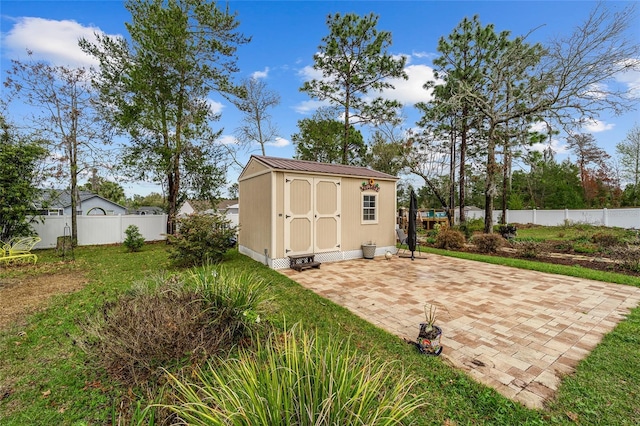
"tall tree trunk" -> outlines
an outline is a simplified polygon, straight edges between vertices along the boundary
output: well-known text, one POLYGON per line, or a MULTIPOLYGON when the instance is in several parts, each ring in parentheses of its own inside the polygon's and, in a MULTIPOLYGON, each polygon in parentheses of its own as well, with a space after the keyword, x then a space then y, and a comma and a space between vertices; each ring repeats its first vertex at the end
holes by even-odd
POLYGON ((450 137, 450 167, 449 180, 450 178, 449 187, 449 209, 452 213, 447 215, 449 220, 449 226, 454 226, 455 193, 455 161, 456 155, 455 151, 456 141, 455 127, 452 125, 452 131, 450 137))
POLYGON ((346 92, 345 106, 345 110, 344 133, 344 137, 342 149, 342 164, 348 164, 348 158, 349 136, 349 113, 350 99, 348 86, 346 92))
POLYGON ((467 141, 467 134, 468 130, 467 121, 468 109, 465 107, 462 114, 463 122, 461 136, 460 154, 459 152, 460 159, 459 180, 459 217, 460 223, 466 222, 465 207, 466 202, 465 197, 466 194, 465 181, 466 172, 465 168, 467 141))
POLYGON ((495 148, 496 144, 495 137, 495 125, 491 123, 488 136, 487 163, 485 190, 485 210, 484 233, 493 233, 493 216, 494 198, 496 191, 495 177, 497 173, 497 166, 495 156, 495 148))

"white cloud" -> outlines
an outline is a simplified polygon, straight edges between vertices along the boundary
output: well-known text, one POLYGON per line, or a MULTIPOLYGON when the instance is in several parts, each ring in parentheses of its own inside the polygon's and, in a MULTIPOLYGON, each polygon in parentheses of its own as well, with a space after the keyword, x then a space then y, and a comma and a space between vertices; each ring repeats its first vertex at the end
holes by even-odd
POLYGON ((286 139, 277 136, 273 142, 267 142, 266 145, 275 147, 280 148, 285 147, 290 145, 290 141, 286 139))
POLYGON ((60 65, 73 67, 88 66, 94 66, 98 64, 96 59, 82 52, 78 45, 78 40, 83 37, 90 41, 95 41, 94 33, 103 33, 99 28, 91 26, 84 26, 73 20, 51 20, 33 17, 22 17, 15 20, 15 24, 3 37, 2 46, 6 56, 18 59, 26 58, 27 49, 32 52, 32 59, 48 62, 56 66, 60 65))
POLYGON ((328 101, 308 100, 300 103, 293 107, 295 111, 300 114, 308 114, 315 111, 320 107, 332 105, 328 101))
POLYGON ((304 67, 298 71, 298 73, 301 77, 303 81, 318 80, 319 80, 323 79, 323 75, 321 70, 314 69, 313 66, 306 66, 304 67))
POLYGON ((432 97, 432 90, 426 90, 422 87, 426 82, 435 80, 432 68, 426 65, 410 65, 404 68, 408 76, 408 80, 398 79, 391 79, 387 80, 394 86, 394 89, 388 89, 383 92, 382 96, 386 98, 398 100, 404 104, 413 106, 413 104, 420 102, 428 102, 432 97))
POLYGON ((437 56, 435 53, 423 52, 412 52, 411 56, 418 58, 426 58, 428 59, 433 58, 437 56))
POLYGON ((531 151, 543 152, 550 147, 552 151, 556 154, 564 154, 568 152, 568 146, 560 141, 560 139, 552 138, 550 142, 540 143, 536 143, 530 146, 531 151))
POLYGON ((628 62, 629 71, 624 72, 617 75, 616 78, 617 81, 626 85, 628 89, 629 95, 636 96, 640 96, 640 59, 630 59, 626 62, 628 62))
POLYGON ((209 106, 210 109, 213 114, 217 114, 221 113, 224 107, 225 106, 221 103, 211 99, 207 99, 206 101, 209 106))
POLYGON ((403 54, 398 54, 396 55, 391 55, 393 60, 398 61, 403 59, 404 57, 405 61, 405 66, 410 64, 412 59, 412 57, 411 55, 403 54))
POLYGON ((583 127, 587 131, 592 133, 596 133, 605 131, 610 130, 614 128, 615 124, 611 123, 606 123, 602 121, 593 119, 594 120, 588 120, 583 127))
POLYGON ((218 137, 218 142, 223 145, 229 145, 236 144, 239 142, 238 141, 234 136, 230 135, 222 135, 219 139, 218 137))
POLYGON ((268 78, 267 77, 270 70, 269 67, 264 67, 266 68, 262 71, 256 71, 251 74, 251 78, 254 79, 268 78))

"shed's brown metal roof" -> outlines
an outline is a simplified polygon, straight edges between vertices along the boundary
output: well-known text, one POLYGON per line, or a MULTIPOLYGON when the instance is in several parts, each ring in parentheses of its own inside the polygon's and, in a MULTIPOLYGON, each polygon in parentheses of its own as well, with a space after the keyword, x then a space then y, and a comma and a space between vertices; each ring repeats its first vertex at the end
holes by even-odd
POLYGON ((381 179, 398 180, 398 178, 392 175, 363 167, 338 164, 321 163, 317 162, 293 159, 264 156, 252 155, 253 158, 271 168, 279 170, 296 171, 302 172, 317 173, 335 175, 352 176, 381 179))

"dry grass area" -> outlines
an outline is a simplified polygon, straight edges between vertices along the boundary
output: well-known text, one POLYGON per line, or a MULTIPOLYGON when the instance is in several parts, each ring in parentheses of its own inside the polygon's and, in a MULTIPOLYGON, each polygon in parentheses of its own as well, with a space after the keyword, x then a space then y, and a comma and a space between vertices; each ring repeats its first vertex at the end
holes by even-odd
POLYGON ((72 271, 65 271, 52 273, 24 276, 17 278, 0 278, 0 329, 5 328, 10 324, 20 320, 26 316, 47 306, 49 299, 57 295, 71 293, 81 289, 89 282, 81 273, 72 271))

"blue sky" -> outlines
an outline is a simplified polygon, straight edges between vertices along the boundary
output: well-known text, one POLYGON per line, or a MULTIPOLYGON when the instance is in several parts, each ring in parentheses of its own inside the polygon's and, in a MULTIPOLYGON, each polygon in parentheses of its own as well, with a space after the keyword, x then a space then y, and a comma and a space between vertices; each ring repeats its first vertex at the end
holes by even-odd
MULTIPOLYGON (((313 76, 313 56, 323 36, 327 35, 326 16, 334 12, 366 14, 372 12, 379 15, 378 29, 391 31, 393 36, 392 54, 406 55, 409 80, 400 82, 392 93, 386 94, 404 102, 407 128, 414 127, 419 116, 413 106, 417 101, 428 100, 428 93, 420 87, 432 77, 432 61, 437 55, 436 47, 439 37, 448 35, 463 18, 478 14, 483 24, 493 23, 498 31, 508 30, 517 36, 536 30, 528 40, 544 42, 551 36, 570 33, 573 28, 584 20, 596 3, 588 1, 256 1, 232 1, 227 2, 231 10, 237 12, 241 33, 252 37, 252 41, 238 50, 240 72, 237 80, 253 76, 263 79, 271 90, 278 92, 281 97, 280 105, 272 110, 273 122, 280 130, 278 140, 266 148, 267 155, 291 158, 294 154, 290 136, 297 132, 297 121, 312 115, 317 103, 298 90, 305 80, 313 76)), ((1 45, 0 77, 4 82, 10 59, 25 59, 27 47, 33 51, 36 58, 63 65, 82 65, 92 63, 77 47, 76 41, 80 36, 91 37, 94 32, 127 36, 124 23, 131 19, 122 2, 113 0, 53 1, 2 1, 0 3, 1 45)), ((581 131, 595 135, 599 146, 614 157, 616 143, 620 142, 635 123, 640 123, 640 113, 636 110, 619 117, 604 115, 581 131)), ((232 105, 219 96, 212 95, 212 103, 223 115, 217 126, 224 128, 222 142, 228 142, 239 123, 240 115, 232 105)), ((161 191, 157 185, 138 183, 122 183, 128 195, 161 191)), ((640 90, 640 73, 630 73, 619 78, 631 90, 640 90)), ((552 142, 558 159, 566 158, 565 140, 561 136, 552 142)), ((622 8, 630 3, 609 1, 609 7, 622 8)), ((239 170, 231 170, 228 178, 232 181, 237 178, 239 170)), ((633 35, 640 44, 640 21, 633 35)))

